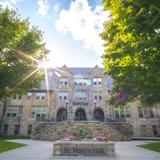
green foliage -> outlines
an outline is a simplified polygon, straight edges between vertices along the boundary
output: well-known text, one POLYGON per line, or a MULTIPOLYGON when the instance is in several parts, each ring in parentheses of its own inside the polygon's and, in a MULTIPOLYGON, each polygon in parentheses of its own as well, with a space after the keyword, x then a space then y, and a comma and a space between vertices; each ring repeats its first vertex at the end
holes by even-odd
POLYGON ((160 143, 158 142, 154 142, 145 144, 141 145, 137 145, 140 147, 144 148, 158 152, 160 152, 160 143))
POLYGON ((84 138, 88 137, 86 136, 89 135, 89 131, 82 129, 76 129, 73 131, 73 135, 79 137, 84 138))
POLYGON ((113 83, 114 87, 112 92, 112 96, 111 103, 119 105, 135 100, 140 100, 143 104, 152 105, 160 102, 160 52, 159 48, 160 44, 160 1, 152 0, 145 0, 141 1, 135 0, 103 0, 105 10, 110 10, 110 20, 104 24, 104 31, 101 35, 102 39, 105 40, 105 45, 106 47, 104 55, 102 56, 106 71, 113 79, 113 83), (126 94, 126 98, 124 102, 119 102, 115 95, 119 92, 122 92, 126 94))
POLYGON ((26 146, 25 144, 21 144, 13 142, 10 142, 3 140, 0 139, 0 153, 10 150, 21 147, 26 146))
POLYGON ((0 11, 0 99, 3 99, 4 97, 9 96, 14 93, 18 93, 22 94, 30 90, 31 88, 39 86, 42 75, 40 72, 35 72, 38 74, 32 74, 34 75, 30 76, 32 72, 33 72, 37 69, 38 65, 38 60, 41 60, 42 56, 46 54, 47 52, 42 41, 43 39, 41 31, 40 31, 35 27, 31 27, 30 28, 28 19, 22 19, 14 10, 10 10, 7 8, 0 11))

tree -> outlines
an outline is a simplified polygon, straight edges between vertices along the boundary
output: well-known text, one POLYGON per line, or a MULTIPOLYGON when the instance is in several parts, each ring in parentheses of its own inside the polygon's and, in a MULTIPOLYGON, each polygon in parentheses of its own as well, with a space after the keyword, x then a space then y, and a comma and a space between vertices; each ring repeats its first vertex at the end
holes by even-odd
POLYGON ((45 48, 43 41, 42 32, 36 27, 30 27, 28 19, 22 19, 16 11, 7 9, 0 10, 0 101, 4 103, 2 116, 0 122, 0 133, 2 128, 2 124, 7 105, 7 101, 6 97, 10 96, 13 94, 24 94, 30 90, 34 87, 38 87, 40 85, 40 81, 43 75, 39 71, 39 67, 40 61, 44 58, 48 51, 45 48))
POLYGON ((102 39, 105 40, 105 46, 106 46, 104 55, 102 56, 105 67, 106 73, 110 75, 113 79, 114 89, 113 87, 111 102, 118 105, 135 100, 140 100, 142 104, 150 106, 160 102, 160 48, 159 50, 160 42, 160 1, 152 0, 145 0, 141 1, 135 0, 103 0, 104 8, 106 10, 110 10, 110 20, 104 24, 104 31, 101 35, 102 39), (119 92, 126 94, 125 100, 121 101, 116 97, 119 92))

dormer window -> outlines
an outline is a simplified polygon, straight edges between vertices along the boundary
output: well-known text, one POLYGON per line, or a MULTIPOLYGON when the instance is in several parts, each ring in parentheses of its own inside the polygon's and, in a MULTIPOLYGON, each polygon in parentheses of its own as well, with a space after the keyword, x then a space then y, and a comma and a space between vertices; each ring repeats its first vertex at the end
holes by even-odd
POLYGON ((74 85, 87 85, 88 79, 82 78, 75 78, 74 81, 74 85))
POLYGON ((93 85, 101 85, 102 83, 102 79, 100 78, 93 78, 93 85))
POLYGON ((60 78, 59 80, 59 84, 62 85, 67 85, 68 83, 68 78, 60 78))

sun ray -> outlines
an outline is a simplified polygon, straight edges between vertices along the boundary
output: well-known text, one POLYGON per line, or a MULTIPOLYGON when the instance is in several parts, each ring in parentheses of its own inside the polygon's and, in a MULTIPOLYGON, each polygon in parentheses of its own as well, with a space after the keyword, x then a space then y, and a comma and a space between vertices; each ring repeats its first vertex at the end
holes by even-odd
POLYGON ((43 54, 43 60, 41 64, 44 71, 45 76, 46 90, 47 102, 48 108, 50 104, 50 97, 49 93, 50 95, 49 91, 49 87, 48 74, 46 63, 45 58, 44 51, 43 54))
POLYGON ((35 62, 37 62, 37 64, 41 63, 42 62, 38 60, 32 56, 28 55, 27 54, 22 52, 22 51, 15 49, 10 49, 13 51, 24 57, 29 59, 35 62))
POLYGON ((14 55, 19 58, 18 55, 22 57, 26 58, 37 64, 37 69, 33 70, 34 71, 29 71, 21 76, 16 80, 9 85, 8 88, 9 88, 11 92, 12 91, 17 87, 20 85, 26 80, 38 71, 38 70, 43 69, 45 78, 46 89, 46 93, 48 104, 49 107, 50 101, 50 92, 48 76, 48 68, 50 68, 54 69, 55 74, 60 77, 67 74, 68 73, 64 71, 59 68, 52 67, 47 64, 49 64, 48 61, 45 60, 45 55, 43 51, 42 55, 43 57, 42 61, 40 61, 30 55, 28 55, 17 49, 9 49, 15 52, 16 53, 18 53, 14 55))
POLYGON ((20 85, 26 80, 34 74, 40 69, 38 68, 34 70, 32 71, 33 72, 29 71, 21 76, 15 81, 10 85, 8 87, 12 90, 13 90, 20 85))

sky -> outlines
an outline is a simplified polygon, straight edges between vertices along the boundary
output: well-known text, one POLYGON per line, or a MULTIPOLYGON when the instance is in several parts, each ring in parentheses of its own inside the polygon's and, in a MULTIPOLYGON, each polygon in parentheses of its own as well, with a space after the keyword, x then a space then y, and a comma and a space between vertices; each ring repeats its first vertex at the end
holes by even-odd
POLYGON ((46 42, 46 48, 50 50, 49 56, 48 57, 50 65, 54 67, 61 67, 65 64, 69 67, 93 67, 96 65, 103 67, 101 56, 104 52, 104 46, 103 48, 104 40, 103 42, 99 35, 103 30, 103 23, 108 20, 109 12, 103 10, 101 0, 0 0, 0 4, 4 8, 6 5, 10 8, 16 9, 21 14, 22 18, 29 18, 30 26, 38 26, 39 29, 43 31, 44 39, 45 44, 46 42))

